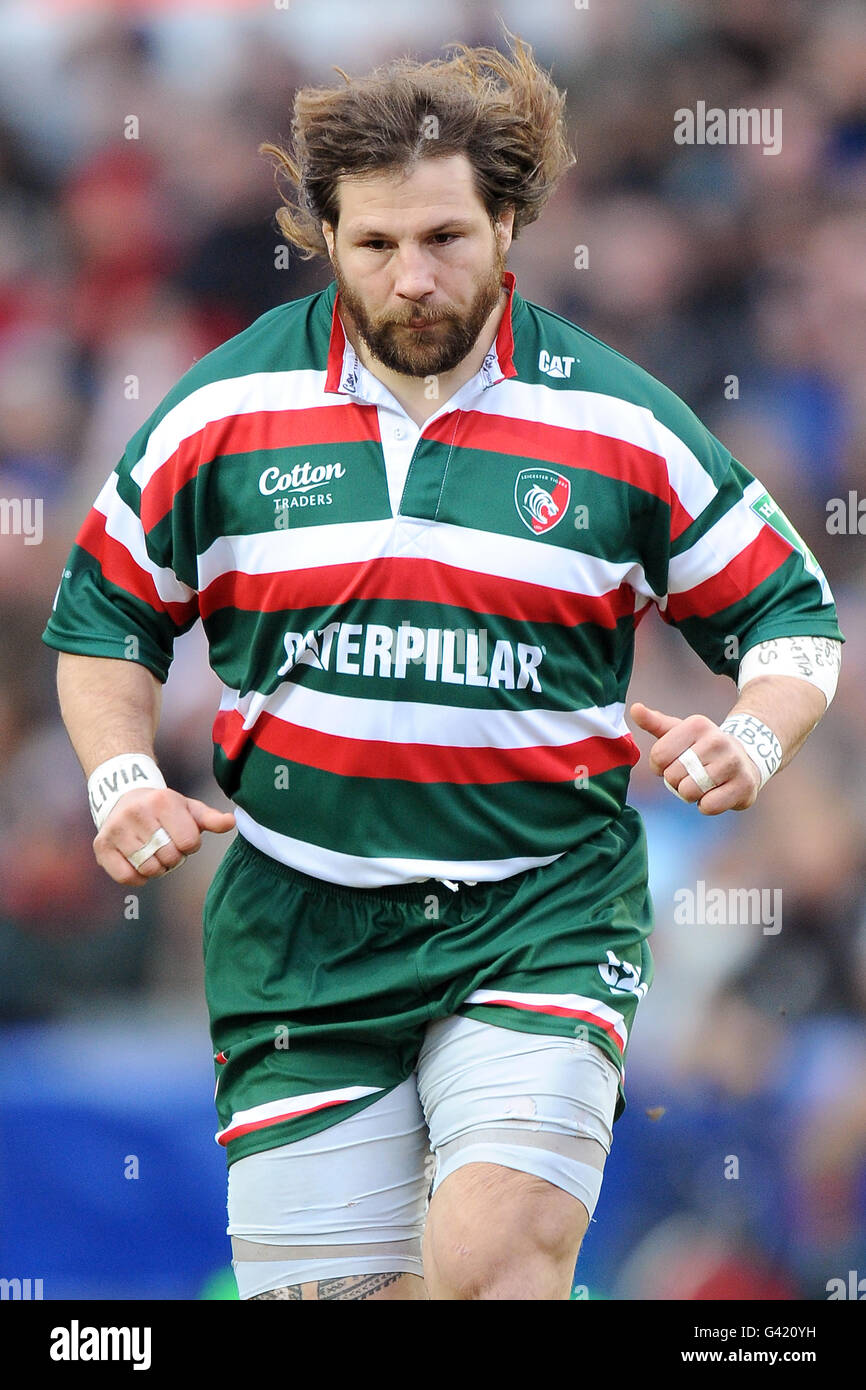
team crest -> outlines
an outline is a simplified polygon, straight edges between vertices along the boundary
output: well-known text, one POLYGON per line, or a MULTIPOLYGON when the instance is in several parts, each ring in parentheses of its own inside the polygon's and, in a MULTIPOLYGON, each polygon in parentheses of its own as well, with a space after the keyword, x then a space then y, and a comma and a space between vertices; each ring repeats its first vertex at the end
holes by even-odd
POLYGON ((547 532, 557 525, 567 510, 570 494, 570 481, 562 475, 550 469, 537 468, 522 470, 517 477, 515 485, 515 503, 518 514, 526 526, 535 534, 547 532))

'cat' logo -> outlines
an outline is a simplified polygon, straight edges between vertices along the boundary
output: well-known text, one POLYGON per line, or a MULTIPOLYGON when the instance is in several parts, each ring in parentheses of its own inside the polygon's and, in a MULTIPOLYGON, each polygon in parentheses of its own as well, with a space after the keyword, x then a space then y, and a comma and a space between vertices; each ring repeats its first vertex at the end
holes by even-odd
POLYGON ((562 379, 570 378, 572 366, 580 360, 573 356, 551 355, 546 349, 542 349, 539 354, 538 365, 540 371, 551 377, 562 379))

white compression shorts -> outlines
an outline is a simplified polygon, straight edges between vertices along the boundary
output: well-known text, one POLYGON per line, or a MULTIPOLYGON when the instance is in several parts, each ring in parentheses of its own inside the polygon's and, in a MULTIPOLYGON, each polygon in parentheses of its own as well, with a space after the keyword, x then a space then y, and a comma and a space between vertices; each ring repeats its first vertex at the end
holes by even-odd
POLYGON ((422 1275, 421 1243, 428 1200, 446 1177, 468 1162, 494 1163, 543 1178, 579 1199, 592 1217, 599 1195, 605 1158, 610 1150, 619 1070, 598 1048, 584 1040, 522 1033, 455 1015, 429 1025, 415 1073, 371 1106, 315 1135, 238 1160, 229 1168, 228 1209, 234 1268, 241 1300, 280 1287, 357 1274, 403 1272, 422 1275))

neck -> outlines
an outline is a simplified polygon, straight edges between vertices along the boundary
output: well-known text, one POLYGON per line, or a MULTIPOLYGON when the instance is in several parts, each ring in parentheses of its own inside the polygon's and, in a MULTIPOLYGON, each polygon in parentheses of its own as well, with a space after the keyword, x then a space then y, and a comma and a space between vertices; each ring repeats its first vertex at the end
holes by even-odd
POLYGON ((438 393, 432 400, 429 393, 429 377, 414 377, 390 369, 374 356, 358 332, 354 319, 341 302, 339 312, 346 335, 362 364, 389 389, 416 424, 420 426, 459 390, 461 386, 479 371, 486 356, 495 341, 508 301, 508 290, 503 286, 497 303, 485 322, 470 352, 450 371, 437 374, 438 393))

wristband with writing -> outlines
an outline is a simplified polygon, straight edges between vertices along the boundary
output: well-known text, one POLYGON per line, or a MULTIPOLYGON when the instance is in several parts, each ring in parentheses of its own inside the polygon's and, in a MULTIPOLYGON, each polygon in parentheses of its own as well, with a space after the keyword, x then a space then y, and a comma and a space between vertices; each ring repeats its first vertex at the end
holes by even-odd
POLYGON ((720 726, 722 731, 732 735, 741 742, 761 774, 761 789, 778 769, 782 759, 782 750, 780 742, 772 730, 755 716, 741 713, 729 716, 720 726))
POLYGON ((88 794, 91 813, 98 832, 118 801, 126 792, 148 788, 161 789, 167 785, 157 765, 149 755, 127 753, 118 755, 105 761, 96 768, 88 780, 88 794))

